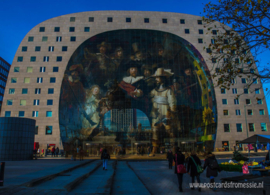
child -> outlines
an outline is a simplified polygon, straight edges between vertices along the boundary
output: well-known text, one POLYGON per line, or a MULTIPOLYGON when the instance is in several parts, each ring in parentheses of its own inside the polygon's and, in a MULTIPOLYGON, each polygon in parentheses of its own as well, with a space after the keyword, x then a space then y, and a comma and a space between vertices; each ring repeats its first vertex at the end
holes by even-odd
POLYGON ((248 166, 246 162, 245 162, 242 167, 243 174, 249 174, 248 166))

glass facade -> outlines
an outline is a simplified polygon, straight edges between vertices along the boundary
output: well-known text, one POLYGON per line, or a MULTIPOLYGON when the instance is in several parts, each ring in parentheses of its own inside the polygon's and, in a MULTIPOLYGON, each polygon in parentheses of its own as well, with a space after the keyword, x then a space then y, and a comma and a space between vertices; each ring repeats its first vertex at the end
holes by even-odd
POLYGON ((217 119, 215 95, 209 75, 209 71, 200 53, 189 43, 183 39, 173 34, 150 30, 117 30, 99 34, 89 39, 80 45, 69 60, 62 83, 59 110, 59 117, 61 137, 64 146, 76 140, 91 154, 96 155, 100 148, 107 147, 111 154, 120 154, 133 155, 141 151, 151 150, 151 155, 162 154, 174 146, 180 146, 184 151, 202 150, 205 145, 207 150, 213 150, 216 131, 216 123, 217 119))

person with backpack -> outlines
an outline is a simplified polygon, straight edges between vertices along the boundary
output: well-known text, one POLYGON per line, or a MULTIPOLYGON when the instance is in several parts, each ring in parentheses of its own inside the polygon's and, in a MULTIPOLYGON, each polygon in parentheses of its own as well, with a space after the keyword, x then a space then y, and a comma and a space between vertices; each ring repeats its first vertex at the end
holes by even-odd
MULTIPOLYGON (((210 183, 214 184, 214 178, 218 176, 218 172, 221 172, 221 169, 220 169, 217 161, 215 157, 215 155, 210 152, 208 152, 207 159, 206 157, 203 169, 206 169, 207 166, 207 168, 206 177, 210 178, 210 183)), ((215 191, 216 189, 214 186, 213 190, 215 191)))
MULTIPOLYGON (((200 185, 200 173, 204 172, 203 171, 203 169, 201 167, 201 161, 197 155, 196 155, 195 151, 192 151, 187 164, 187 171, 189 175, 190 175, 192 179, 192 183, 195 183, 195 176, 197 181, 200 185)), ((201 190, 200 186, 198 189, 199 193, 201 190)), ((193 190, 194 190, 194 187, 190 188, 193 190)))
POLYGON ((110 158, 110 156, 107 152, 107 149, 103 149, 101 156, 101 160, 103 160, 103 170, 107 170, 107 163, 110 158))
POLYGON ((186 173, 186 170, 184 165, 185 161, 185 155, 183 154, 182 153, 179 147, 177 147, 176 150, 176 154, 174 155, 175 167, 175 174, 177 174, 178 181, 179 185, 179 192, 183 192, 182 184, 183 180, 183 174, 186 173))

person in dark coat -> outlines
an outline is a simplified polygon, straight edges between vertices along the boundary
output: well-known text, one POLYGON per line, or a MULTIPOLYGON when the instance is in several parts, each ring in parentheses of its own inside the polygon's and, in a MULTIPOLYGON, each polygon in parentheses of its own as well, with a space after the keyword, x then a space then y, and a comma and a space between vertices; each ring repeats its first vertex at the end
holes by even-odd
MULTIPOLYGON (((200 182, 200 173, 198 173, 197 168, 197 166, 199 166, 201 166, 201 161, 197 155, 196 155, 195 151, 192 151, 190 156, 189 159, 187 166, 187 171, 189 175, 190 175, 192 179, 192 183, 195 183, 195 176, 197 181, 199 184, 200 182), (196 163, 198 165, 196 166, 195 164, 196 163), (196 162, 194 163, 194 160, 196 162)), ((199 191, 201 191, 201 188, 198 188, 199 191)), ((194 188, 195 187, 191 188, 193 190, 194 188)))
POLYGON ((265 159, 265 161, 269 161, 269 153, 268 151, 265 159))
POLYGON ((184 166, 185 160, 185 155, 183 154, 182 153, 179 147, 177 147, 176 150, 176 154, 174 155, 175 167, 175 174, 177 174, 178 181, 179 185, 179 191, 182 192, 183 192, 182 185, 183 178, 183 174, 181 173, 177 173, 177 165, 183 164, 184 166))
POLYGON ((104 149, 102 152, 101 156, 101 160, 103 160, 103 170, 107 170, 107 165, 108 161, 110 158, 110 156, 108 152, 107 153, 107 149, 104 149))
MULTIPOLYGON (((210 178, 210 183, 214 183, 215 181, 214 182, 214 177, 217 177, 218 176, 218 172, 221 172, 221 170, 219 166, 218 165, 217 161, 215 157, 215 155, 210 152, 208 152, 208 154, 205 160, 204 166, 203 169, 206 169, 207 166, 207 168, 206 177, 210 178), (215 160, 217 164, 217 168, 213 169, 210 168, 210 164, 214 164, 213 163, 215 160)), ((216 190, 216 188, 213 189, 216 190)))
POLYGON ((167 154, 167 159, 169 163, 169 169, 172 169, 173 155, 172 151, 170 149, 167 154))

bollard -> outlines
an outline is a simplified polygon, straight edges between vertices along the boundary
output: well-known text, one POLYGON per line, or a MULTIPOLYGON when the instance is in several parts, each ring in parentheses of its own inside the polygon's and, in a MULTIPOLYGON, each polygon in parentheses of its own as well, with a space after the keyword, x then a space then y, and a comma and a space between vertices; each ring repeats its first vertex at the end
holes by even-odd
POLYGON ((3 186, 4 182, 4 176, 5 162, 1 162, 0 167, 1 165, 0 170, 0 186, 3 186))

